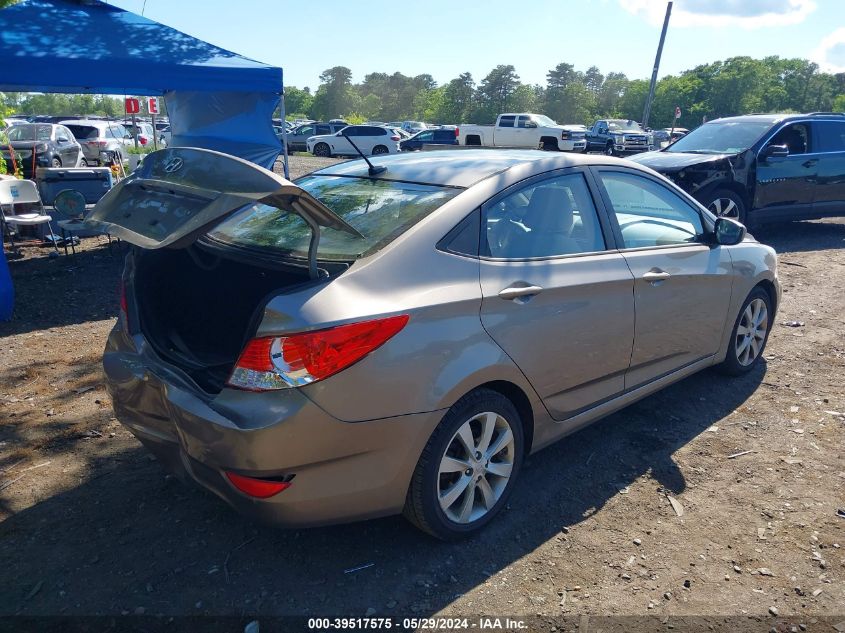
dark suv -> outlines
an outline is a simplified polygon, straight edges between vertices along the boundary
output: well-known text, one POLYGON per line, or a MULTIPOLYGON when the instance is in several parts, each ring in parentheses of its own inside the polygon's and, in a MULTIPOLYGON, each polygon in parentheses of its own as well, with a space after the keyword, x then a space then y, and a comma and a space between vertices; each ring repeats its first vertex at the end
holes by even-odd
POLYGON ((719 119, 703 125, 663 150, 640 155, 630 159, 662 173, 695 197, 715 214, 733 217, 750 226, 781 220, 805 219, 845 215, 845 113, 812 112, 808 114, 757 114, 719 119))
POLYGON ((426 130, 421 131, 406 139, 400 142, 400 149, 403 151, 421 150, 423 145, 458 145, 456 130, 454 127, 449 128, 426 130))
POLYGON ((719 119, 706 123, 662 150, 634 156, 632 160, 660 172, 696 198, 717 215, 733 217, 750 226, 787 219, 805 219, 845 215, 845 113, 810 113, 799 115, 770 114, 741 116, 719 119))

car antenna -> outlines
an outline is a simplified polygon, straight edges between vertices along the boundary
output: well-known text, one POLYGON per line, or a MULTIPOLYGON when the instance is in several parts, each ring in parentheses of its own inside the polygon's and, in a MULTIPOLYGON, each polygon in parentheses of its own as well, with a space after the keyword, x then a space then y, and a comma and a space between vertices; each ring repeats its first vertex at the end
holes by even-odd
POLYGON ((368 172, 370 176, 374 176, 383 173, 387 171, 387 166, 374 166, 364 153, 360 150, 356 144, 352 141, 350 137, 345 134, 343 130, 341 130, 340 134, 349 141, 352 146, 358 153, 367 163, 369 167, 368 172))

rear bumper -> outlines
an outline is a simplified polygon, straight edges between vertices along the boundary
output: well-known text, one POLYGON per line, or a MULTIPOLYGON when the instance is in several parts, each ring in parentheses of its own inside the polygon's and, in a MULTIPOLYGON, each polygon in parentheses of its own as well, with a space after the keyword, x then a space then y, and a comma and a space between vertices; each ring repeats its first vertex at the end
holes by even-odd
POLYGON ((226 390, 214 397, 201 393, 182 373, 163 364, 140 336, 129 338, 117 326, 109 338, 102 362, 116 417, 173 472, 210 490, 240 512, 265 522, 291 526, 307 526, 365 519, 399 513, 402 509, 411 476, 430 434, 442 417, 442 411, 353 423, 342 422, 329 415, 296 389, 261 393, 226 390), (223 474, 226 469, 250 476, 267 477, 293 475, 292 486, 270 499, 254 499, 238 491, 223 474))

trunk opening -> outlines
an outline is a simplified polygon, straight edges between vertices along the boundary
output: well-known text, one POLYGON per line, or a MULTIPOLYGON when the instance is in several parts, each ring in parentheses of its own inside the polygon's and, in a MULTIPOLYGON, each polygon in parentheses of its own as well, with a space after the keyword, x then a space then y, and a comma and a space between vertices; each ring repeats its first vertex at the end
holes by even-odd
POLYGON ((195 244, 187 248, 146 251, 135 250, 136 262, 133 287, 142 332, 159 355, 188 374, 205 392, 218 393, 222 389, 246 341, 256 330, 268 295, 309 281, 309 271, 305 268, 280 270, 225 258, 195 244))

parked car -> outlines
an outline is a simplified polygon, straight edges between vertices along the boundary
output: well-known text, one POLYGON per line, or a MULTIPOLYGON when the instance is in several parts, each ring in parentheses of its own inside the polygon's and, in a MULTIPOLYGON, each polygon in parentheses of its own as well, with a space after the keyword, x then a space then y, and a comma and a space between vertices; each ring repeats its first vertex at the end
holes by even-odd
POLYGON ((302 125, 289 132, 287 136, 288 146, 288 151, 308 151, 306 140, 315 135, 333 134, 348 126, 348 123, 341 121, 335 122, 319 122, 302 125))
POLYGON ((400 127, 396 127, 385 124, 383 127, 385 127, 400 137, 400 142, 407 139, 411 138, 412 135, 400 127))
MULTIPOLYGON (((137 121, 135 124, 129 123, 124 124, 124 126, 132 138, 133 139, 137 138, 139 145, 144 146, 153 145, 153 139, 156 138, 156 133, 151 123, 137 121)), ((162 136, 158 136, 157 141, 159 145, 166 144, 162 136)))
POLYGON ((651 131, 654 142, 656 148, 662 148, 684 136, 689 133, 689 130, 685 128, 663 128, 663 129, 651 131))
POLYGON ((421 150, 423 145, 457 145, 457 128, 451 129, 425 130, 414 135, 407 139, 400 141, 400 149, 404 151, 421 150))
POLYGON ((595 122, 593 126, 587 130, 586 136, 587 146, 587 151, 601 151, 608 155, 622 156, 655 149, 655 142, 652 134, 643 130, 638 122, 632 120, 616 119, 603 119, 595 122))
POLYGON ((333 134, 314 136, 307 139, 307 148, 309 152, 317 156, 325 157, 338 156, 358 156, 358 153, 346 137, 351 137, 355 145, 366 155, 376 155, 400 152, 399 143, 401 139, 397 133, 387 128, 379 126, 353 125, 345 127, 342 131, 333 134))
POLYGON ((405 131, 412 135, 424 130, 427 129, 426 123, 419 121, 403 121, 400 126, 405 131))
POLYGON ((12 171, 13 162, 17 162, 26 178, 34 178, 37 167, 75 167, 84 161, 82 148, 68 128, 62 125, 46 123, 19 123, 9 127, 5 132, 9 140, 9 144, 2 147, 2 154, 7 164, 7 170, 12 171))
POLYGON ((125 157, 127 148, 133 144, 132 137, 122 124, 111 121, 88 119, 73 119, 63 121, 62 124, 68 128, 82 147, 84 165, 93 165, 121 160, 125 157))
POLYGON ((123 272, 120 315, 105 347, 103 366, 116 417, 171 469, 205 487, 245 514, 286 525, 314 525, 403 513, 416 525, 439 538, 460 538, 485 526, 505 506, 526 456, 592 422, 703 368, 715 366, 734 376, 752 371, 761 359, 780 299, 775 250, 751 239, 737 221, 715 217, 676 186, 646 168, 602 156, 473 150, 380 156, 372 163, 387 170, 374 177, 361 159, 334 165, 293 182, 251 163, 206 149, 174 148, 150 154, 136 171, 107 194, 90 215, 88 224, 134 244, 123 272))
POLYGON ((845 215, 845 115, 826 113, 753 115, 723 118, 705 123, 663 150, 634 157, 637 162, 655 169, 677 184, 717 215, 732 217, 749 226, 790 219, 805 219, 845 215))
POLYGON ((519 147, 560 151, 585 151, 586 143, 583 131, 579 130, 577 126, 568 126, 560 125, 545 115, 529 113, 505 113, 499 115, 495 125, 461 124, 458 128, 458 141, 460 145, 471 145, 491 147, 519 147))

